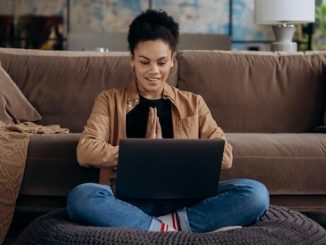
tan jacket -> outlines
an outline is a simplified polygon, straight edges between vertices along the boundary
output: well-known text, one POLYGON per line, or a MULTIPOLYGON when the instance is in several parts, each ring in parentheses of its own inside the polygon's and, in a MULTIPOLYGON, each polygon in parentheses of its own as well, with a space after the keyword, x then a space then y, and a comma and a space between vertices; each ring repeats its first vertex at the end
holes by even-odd
MULTIPOLYGON (((94 167, 101 168, 100 183, 109 183, 109 178, 114 176, 113 167, 117 165, 119 146, 118 146, 120 139, 127 138, 126 131, 126 114, 134 108, 139 102, 139 96, 137 92, 136 83, 132 81, 127 88, 120 90, 116 89, 112 89, 101 92, 97 97, 90 116, 84 129, 81 135, 77 150, 77 157, 78 161, 81 166, 94 167)), ((225 139, 224 131, 218 127, 202 97, 193 93, 180 90, 167 84, 164 84, 163 98, 171 100, 171 107, 174 138, 205 138, 209 139, 220 138, 225 139)), ((222 168, 230 168, 232 164, 232 146, 226 142, 223 158, 222 168)))

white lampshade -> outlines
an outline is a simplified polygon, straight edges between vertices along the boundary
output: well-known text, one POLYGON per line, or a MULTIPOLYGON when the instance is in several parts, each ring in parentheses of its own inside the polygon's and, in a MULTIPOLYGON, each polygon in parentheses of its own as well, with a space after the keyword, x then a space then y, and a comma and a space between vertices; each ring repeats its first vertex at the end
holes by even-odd
POLYGON ((255 22, 259 24, 275 24, 284 23, 284 22, 293 24, 298 23, 307 23, 315 21, 315 0, 255 0, 255 22))

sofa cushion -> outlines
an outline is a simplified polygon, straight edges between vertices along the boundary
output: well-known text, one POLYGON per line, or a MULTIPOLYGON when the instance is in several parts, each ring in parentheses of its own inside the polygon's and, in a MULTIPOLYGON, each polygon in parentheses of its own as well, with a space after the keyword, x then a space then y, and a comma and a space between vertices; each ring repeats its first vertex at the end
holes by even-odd
MULTIPOLYGON (((95 98, 100 91, 111 88, 121 88, 126 86, 133 78, 133 72, 130 66, 130 56, 128 52, 107 52, 103 53, 88 51, 49 51, 4 49, 0 49, 0 61, 28 99, 42 115, 42 124, 58 124, 63 127, 69 128, 71 132, 81 132, 90 114, 95 98)), ((177 80, 177 62, 172 71, 168 80, 170 84, 175 85, 177 80)))
POLYGON ((36 121, 41 119, 40 115, 37 111, 25 97, 15 83, 7 73, 0 64, 0 89, 1 87, 0 94, 0 121, 7 123, 18 123, 22 121, 36 121))
POLYGON ((258 134, 254 133, 228 133, 227 138, 233 147, 234 161, 231 169, 223 171, 222 179, 243 178, 249 178, 258 180, 264 183, 268 188, 272 195, 326 195, 326 134, 320 134, 307 133, 299 134, 266 134, 262 133, 258 134))
POLYGON ((193 91, 202 95, 210 108, 213 116, 221 127, 227 132, 277 133, 286 132, 292 133, 311 132, 314 127, 322 124, 326 90, 325 86, 326 82, 325 64, 326 53, 306 53, 284 54, 268 52, 194 51, 183 51, 178 54, 179 70, 179 85, 181 89, 193 91))
POLYGON ((25 171, 20 191, 20 195, 43 196, 61 196, 65 197, 72 188, 79 184, 87 182, 98 182, 99 176, 99 169, 80 167, 76 158, 76 149, 79 139, 79 134, 75 133, 76 134, 53 134, 31 135, 28 150, 28 154, 26 162, 25 171))

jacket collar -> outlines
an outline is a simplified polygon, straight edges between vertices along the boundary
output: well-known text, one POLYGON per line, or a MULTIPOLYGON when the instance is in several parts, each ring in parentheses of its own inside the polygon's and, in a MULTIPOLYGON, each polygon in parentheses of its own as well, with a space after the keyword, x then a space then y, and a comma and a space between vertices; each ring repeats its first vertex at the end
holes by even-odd
MULTIPOLYGON (((127 86, 126 90, 127 104, 127 110, 128 112, 134 108, 139 102, 139 96, 137 88, 136 80, 135 79, 127 86)), ((170 85, 165 82, 164 84, 163 91, 163 99, 169 99, 174 105, 175 103, 175 93, 170 85)))

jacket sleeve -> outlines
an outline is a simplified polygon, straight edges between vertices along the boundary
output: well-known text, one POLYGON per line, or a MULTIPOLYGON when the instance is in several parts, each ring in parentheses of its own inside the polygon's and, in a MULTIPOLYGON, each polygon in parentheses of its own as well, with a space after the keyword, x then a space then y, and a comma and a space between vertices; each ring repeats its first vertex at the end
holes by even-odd
POLYGON ((222 168, 225 169, 231 168, 233 159, 232 148, 232 147, 228 142, 223 131, 217 124, 210 112, 209 109, 204 100, 201 96, 199 96, 198 107, 199 116, 200 138, 215 139, 219 139, 217 138, 224 139, 225 141, 225 145, 222 163, 222 168))
POLYGON ((81 166, 103 168, 101 167, 106 167, 115 166, 117 163, 119 147, 118 146, 114 146, 108 143, 110 125, 108 103, 109 103, 109 99, 106 93, 102 91, 97 97, 94 104, 91 114, 83 131, 81 134, 78 146, 77 147, 77 160, 81 166))

